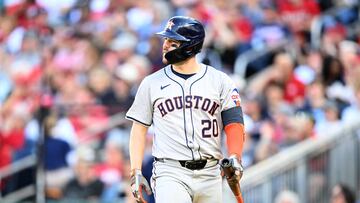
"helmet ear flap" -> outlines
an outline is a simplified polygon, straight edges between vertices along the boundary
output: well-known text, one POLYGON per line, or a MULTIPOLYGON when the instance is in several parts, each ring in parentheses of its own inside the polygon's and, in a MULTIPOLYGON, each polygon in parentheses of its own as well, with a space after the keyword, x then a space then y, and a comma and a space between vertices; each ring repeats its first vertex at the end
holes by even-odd
POLYGON ((190 44, 186 46, 184 46, 184 48, 188 53, 189 51, 189 56, 192 56, 200 52, 202 48, 203 43, 203 39, 202 41, 199 41, 193 44, 190 44))
POLYGON ((178 63, 179 62, 185 60, 190 57, 195 55, 201 51, 203 43, 203 41, 200 41, 193 44, 186 43, 182 43, 180 47, 165 54, 165 57, 170 64, 178 63))

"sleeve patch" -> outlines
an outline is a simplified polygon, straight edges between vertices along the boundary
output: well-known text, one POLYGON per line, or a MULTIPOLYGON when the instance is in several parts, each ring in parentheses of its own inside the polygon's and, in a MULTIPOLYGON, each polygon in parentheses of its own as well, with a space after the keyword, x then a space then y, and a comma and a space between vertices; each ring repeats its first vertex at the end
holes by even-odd
POLYGON ((241 101, 239 93, 237 89, 235 87, 231 93, 231 98, 236 106, 239 106, 237 107, 241 106, 241 101))

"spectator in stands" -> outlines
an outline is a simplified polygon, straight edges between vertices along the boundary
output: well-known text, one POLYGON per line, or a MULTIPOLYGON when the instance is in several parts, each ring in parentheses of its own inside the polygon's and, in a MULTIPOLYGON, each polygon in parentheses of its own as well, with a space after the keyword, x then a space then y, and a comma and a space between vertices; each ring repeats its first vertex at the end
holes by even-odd
MULTIPOLYGON (((295 77, 299 79, 303 84, 308 85, 316 79, 320 74, 322 70, 323 66, 323 57, 321 52, 317 50, 311 49, 307 47, 303 47, 302 49, 298 49, 296 53, 297 63, 297 65, 294 71, 295 77)), ((301 47, 300 44, 299 47, 301 47)))
POLYGON ((300 111, 296 112, 294 116, 290 119, 290 132, 292 133, 288 133, 285 140, 288 140, 285 142, 288 146, 293 145, 300 143, 300 142, 309 138, 315 138, 317 137, 317 133, 315 129, 315 123, 313 118, 310 113, 300 111))
POLYGON ((344 72, 344 68, 342 64, 338 58, 328 56, 324 58, 323 63, 322 76, 324 83, 326 86, 330 86, 336 83, 346 84, 345 83, 344 72))
MULTIPOLYGON (((11 163, 12 163, 15 150, 18 150, 22 148, 24 144, 24 130, 25 120, 23 115, 17 114, 13 114, 8 116, 4 119, 0 119, 2 121, 0 125, 0 168, 4 167, 11 163)), ((0 190, 5 194, 12 191, 17 188, 17 183, 11 182, 11 177, 6 177, 0 181, 0 190)))
POLYGON ((234 5, 229 9, 228 14, 230 18, 229 26, 233 28, 233 31, 237 40, 236 53, 236 55, 239 55, 251 49, 251 40, 253 33, 253 25, 249 18, 246 16, 241 12, 240 12, 238 7, 234 5))
POLYGON ((251 21, 252 25, 256 26, 264 21, 264 8, 273 6, 274 7, 270 1, 257 0, 253 0, 251 1, 240 1, 239 5, 240 9, 241 12, 251 21))
POLYGON ((275 130, 273 125, 271 122, 267 121, 268 122, 263 122, 263 124, 261 125, 259 130, 261 139, 260 139, 259 143, 255 146, 254 158, 253 162, 256 163, 266 159, 267 158, 272 156, 278 152, 279 151, 279 147, 274 141, 274 136, 275 130))
POLYGON ((68 111, 69 115, 69 119, 75 131, 77 138, 78 144, 89 144, 99 142, 100 138, 103 136, 102 129, 104 129, 107 124, 108 120, 108 116, 104 106, 96 104, 95 98, 88 88, 82 88, 75 91, 71 90, 71 87, 67 87, 69 91, 73 92, 68 96, 72 95, 73 97, 72 98, 68 98, 71 102, 68 111), (90 123, 96 123, 96 125, 87 125, 90 123))
POLYGON ((315 121, 315 125, 317 126, 318 125, 325 120, 325 114, 323 106, 324 106, 327 100, 325 91, 325 87, 321 79, 317 78, 306 87, 306 89, 305 102, 303 106, 299 108, 299 110, 307 112, 311 114, 315 121))
MULTIPOLYGON (((346 84, 351 85, 355 81, 357 81, 358 77, 354 77, 355 75, 356 74, 358 74, 358 69, 353 67, 358 67, 359 63, 358 58, 358 54, 359 46, 356 42, 348 40, 344 40, 339 43, 338 44, 338 55, 339 59, 343 65, 344 67, 345 80, 346 84)), ((356 76, 360 76, 358 75, 356 75, 356 76)))
POLYGON ((249 93, 248 95, 244 97, 242 104, 244 113, 250 121, 252 126, 252 127, 248 129, 247 134, 249 139, 248 139, 250 142, 250 139, 255 142, 258 142, 260 139, 260 134, 259 130, 261 126, 262 123, 266 117, 263 107, 262 99, 260 96, 252 95, 249 93))
POLYGON ((74 175, 72 170, 69 165, 68 161, 68 157, 72 149, 69 143, 62 139, 53 136, 54 134, 53 129, 58 119, 56 114, 53 111, 49 116, 45 118, 44 125, 44 132, 45 136, 44 145, 45 173, 46 187, 45 189, 47 197, 53 199, 57 199, 61 198, 62 192, 61 192, 67 183, 72 179, 74 175))
MULTIPOLYGON (((21 158, 15 153, 24 148, 25 142, 25 127, 32 115, 38 108, 38 96, 34 90, 34 86, 39 83, 36 82, 38 78, 33 75, 26 70, 27 66, 24 64, 18 64, 16 68, 21 69, 17 71, 11 69, 13 72, 11 76, 14 82, 14 86, 4 102, 1 106, 0 111, 0 168, 8 165, 18 158, 21 158)), ((11 184, 7 184, 7 192, 12 191, 17 188, 18 182, 17 184, 15 179, 11 184)), ((15 68, 15 65, 10 67, 15 69, 15 68)))
POLYGON ((331 194, 331 203, 355 203, 356 201, 354 193, 348 186, 340 183, 332 187, 331 194))
POLYGON ((280 151, 278 147, 275 143, 271 142, 269 142, 263 141, 265 142, 261 142, 256 145, 254 155, 253 162, 251 163, 255 164, 260 162, 274 155, 280 151))
POLYGON ((271 141, 277 144, 278 147, 284 148, 292 145, 298 142, 297 138, 296 140, 294 121, 293 123, 295 112, 293 108, 293 107, 285 103, 284 103, 280 105, 271 113, 273 133, 271 135, 271 141))
POLYGON ((334 16, 342 23, 349 26, 353 23, 358 19, 358 1, 354 0, 347 0, 345 1, 332 1, 334 5, 334 7, 336 7, 338 8, 334 16))
POLYGON ((92 201, 96 202, 100 200, 103 191, 104 185, 97 177, 94 170, 93 165, 94 167, 95 156, 94 151, 90 148, 86 147, 78 148, 76 162, 74 167, 75 174, 75 178, 70 181, 64 188, 63 197, 66 202, 80 202, 84 200, 87 201, 92 202, 92 201))
POLYGON ((284 99, 291 104, 296 106, 300 106, 303 102, 304 97, 305 93, 305 88, 304 83, 303 83, 295 76, 294 71, 295 62, 291 55, 287 53, 280 53, 275 57, 274 62, 274 67, 279 74, 279 78, 280 80, 283 84, 285 88, 284 91, 284 99))
POLYGON ((101 198, 101 202, 106 203, 113 203, 118 202, 123 198, 125 191, 123 184, 124 162, 124 158, 122 146, 118 139, 111 138, 106 140, 105 145, 104 153, 102 159, 100 163, 95 165, 94 167, 96 175, 99 179, 104 185, 104 189, 101 198))
POLYGON ((288 190, 283 190, 277 194, 275 198, 274 203, 300 203, 300 197, 295 192, 288 190))
POLYGON ((234 1, 227 1, 227 3, 216 1, 209 5, 209 16, 206 28, 208 34, 207 34, 209 42, 207 42, 210 47, 214 47, 220 54, 224 71, 228 71, 232 72, 233 70, 234 61, 235 61, 238 42, 245 39, 240 39, 236 31, 238 24, 243 22, 246 30, 249 30, 249 23, 244 19, 239 18, 237 8, 234 1), (210 10, 211 6, 212 6, 214 10, 210 10))
POLYGON ((309 203, 316 203, 320 202, 325 198, 323 194, 326 194, 328 188, 327 185, 328 181, 323 172, 321 172, 325 170, 324 168, 324 164, 322 163, 326 162, 322 159, 323 158, 318 156, 313 158, 310 160, 311 164, 309 169, 308 186, 308 195, 307 195, 309 203))
POLYGON ((340 128, 342 124, 340 118, 341 113, 339 108, 336 102, 334 101, 328 100, 324 105, 323 107, 325 115, 325 120, 321 122, 317 125, 317 133, 320 137, 325 136, 330 132, 335 132, 340 128))
POLYGON ((293 33, 295 33, 301 31, 310 31, 310 29, 311 23, 313 18, 320 14, 320 8, 317 1, 315 0, 275 0, 276 3, 279 14, 280 12, 281 19, 290 29, 293 33))
POLYGON ((346 39, 346 27, 339 23, 335 22, 328 25, 325 25, 324 32, 324 33, 321 37, 321 43, 320 48, 324 55, 330 55, 328 56, 338 57, 338 46, 340 42, 346 39))
POLYGON ((285 40, 289 33, 288 32, 284 26, 279 21, 278 14, 275 8, 271 5, 264 5, 263 8, 263 13, 264 17, 263 21, 255 26, 254 31, 252 37, 252 46, 254 49, 258 49, 258 50, 264 47, 272 47, 277 45, 283 41, 281 40, 285 40))
POLYGON ((270 82, 269 82, 263 91, 264 99, 265 101, 264 106, 264 110, 266 115, 269 116, 279 108, 279 106, 284 105, 282 104, 287 103, 284 100, 284 85, 278 82, 272 81, 270 82))
MULTIPOLYGON (((275 8, 271 5, 264 5, 263 12, 264 17, 262 22, 253 27, 253 32, 251 38, 251 46, 253 50, 262 50, 267 48, 267 47, 271 48, 277 46, 290 37, 288 30, 279 20, 278 13, 275 8)), ((273 54, 268 52, 263 52, 265 53, 256 60, 249 64, 249 66, 246 71, 246 76, 249 77, 258 73, 265 69, 272 61, 273 54)))
POLYGON ((125 63, 127 59, 136 54, 136 48, 138 41, 138 39, 135 34, 131 33, 127 31, 125 31, 116 36, 116 38, 112 40, 109 47, 114 56, 117 63, 115 67, 117 66, 125 63))
POLYGON ((112 82, 112 78, 111 73, 105 68, 100 66, 92 69, 88 72, 88 85, 91 91, 94 95, 98 103, 105 105, 115 104, 115 96, 113 92, 113 90, 111 86, 112 82))
POLYGON ((248 89, 257 94, 261 94, 267 86, 272 82, 277 82, 281 84, 284 88, 284 92, 283 99, 290 104, 296 107, 302 106, 304 103, 305 90, 305 86, 299 79, 295 77, 294 71, 295 62, 290 54, 284 52, 280 52, 275 56, 274 63, 270 67, 256 75, 249 83, 248 89))
POLYGON ((350 106, 346 107, 342 113, 342 120, 345 122, 351 122, 359 118, 360 112, 360 81, 359 81, 355 83, 354 88, 354 101, 350 103, 352 104, 350 106))

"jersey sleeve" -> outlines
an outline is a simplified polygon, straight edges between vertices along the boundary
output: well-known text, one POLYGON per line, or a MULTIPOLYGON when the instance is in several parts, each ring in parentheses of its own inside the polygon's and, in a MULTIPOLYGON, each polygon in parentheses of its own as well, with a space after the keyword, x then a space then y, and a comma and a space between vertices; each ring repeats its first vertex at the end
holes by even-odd
POLYGON ((231 78, 225 74, 223 72, 222 79, 222 88, 220 98, 221 96, 221 111, 225 111, 231 108, 236 107, 240 107, 241 105, 241 99, 238 91, 235 84, 231 78))
POLYGON ((133 103, 129 110, 127 111, 126 116, 127 119, 138 122, 146 126, 150 126, 152 123, 153 107, 151 101, 151 95, 149 79, 147 76, 141 83, 138 89, 133 103))

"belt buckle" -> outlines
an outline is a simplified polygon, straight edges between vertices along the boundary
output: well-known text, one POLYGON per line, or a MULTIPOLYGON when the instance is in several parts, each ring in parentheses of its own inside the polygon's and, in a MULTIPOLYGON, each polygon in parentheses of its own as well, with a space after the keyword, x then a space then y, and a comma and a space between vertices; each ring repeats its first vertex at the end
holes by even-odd
POLYGON ((198 160, 194 161, 192 160, 190 161, 185 161, 184 167, 192 170, 196 170, 203 169, 205 166, 207 162, 207 160, 198 160))

